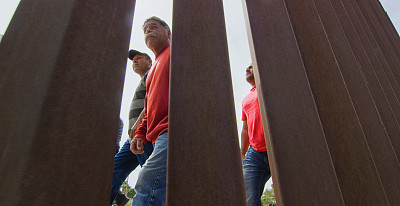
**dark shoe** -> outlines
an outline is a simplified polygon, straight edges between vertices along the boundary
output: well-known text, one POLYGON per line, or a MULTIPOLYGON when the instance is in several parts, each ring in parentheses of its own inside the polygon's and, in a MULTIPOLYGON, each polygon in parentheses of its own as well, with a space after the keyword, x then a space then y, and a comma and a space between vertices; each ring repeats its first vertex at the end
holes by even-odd
POLYGON ((129 198, 125 196, 125 194, 120 191, 117 194, 116 199, 115 197, 115 202, 117 205, 118 206, 124 206, 128 203, 129 199, 129 198))

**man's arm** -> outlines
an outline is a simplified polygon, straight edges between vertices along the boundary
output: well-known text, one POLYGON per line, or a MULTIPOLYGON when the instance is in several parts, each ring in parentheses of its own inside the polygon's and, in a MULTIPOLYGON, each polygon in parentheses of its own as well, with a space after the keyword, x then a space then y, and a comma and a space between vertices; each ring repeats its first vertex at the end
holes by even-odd
MULTIPOLYGON (((131 132, 131 137, 133 137, 131 142, 130 149, 134 154, 140 154, 144 153, 143 148, 144 143, 146 142, 147 124, 147 114, 146 99, 145 101, 145 105, 144 109, 135 124, 138 124, 137 128, 135 128, 135 131, 131 132)), ((145 100, 147 97, 146 95, 145 100)))
POLYGON ((129 139, 130 137, 130 142, 133 139, 135 131, 137 130, 138 126, 142 123, 144 116, 144 109, 143 109, 138 118, 134 124, 131 129, 130 135, 129 139))
POLYGON ((241 134, 241 146, 240 150, 241 152, 241 156, 242 160, 244 159, 248 149, 250 143, 249 142, 248 130, 247 121, 243 121, 243 126, 241 134))
POLYGON ((135 123, 132 127, 131 129, 130 138, 130 150, 135 154, 142 154, 144 153, 143 149, 144 141, 143 139, 134 137, 135 133, 135 132, 139 126, 142 122, 145 115, 145 110, 143 109, 135 123))

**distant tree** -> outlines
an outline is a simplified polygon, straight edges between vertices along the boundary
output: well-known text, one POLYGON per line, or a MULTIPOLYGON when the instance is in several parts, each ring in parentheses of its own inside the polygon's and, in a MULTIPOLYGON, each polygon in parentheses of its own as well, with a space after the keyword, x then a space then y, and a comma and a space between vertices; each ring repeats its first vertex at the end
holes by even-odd
POLYGON ((136 194, 133 188, 132 187, 126 195, 127 197, 132 198, 134 198, 132 197, 136 194))
POLYGON ((134 190, 133 188, 129 186, 128 182, 125 180, 122 185, 121 188, 122 191, 127 197, 132 198, 135 194, 134 190))
POLYGON ((262 195, 261 199, 263 206, 275 205, 276 203, 275 197, 273 189, 270 190, 266 189, 264 193, 262 195))

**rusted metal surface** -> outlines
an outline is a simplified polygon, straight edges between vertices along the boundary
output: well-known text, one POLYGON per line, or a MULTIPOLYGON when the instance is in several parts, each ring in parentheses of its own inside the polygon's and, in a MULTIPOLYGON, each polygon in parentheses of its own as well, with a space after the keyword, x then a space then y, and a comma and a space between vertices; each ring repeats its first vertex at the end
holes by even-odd
MULTIPOLYGON (((387 103, 384 105, 378 105, 372 99, 382 98, 378 93, 381 92, 379 84, 373 84, 368 88, 366 83, 363 77, 368 75, 370 80, 375 83, 377 78, 371 74, 372 70, 363 48, 358 38, 340 1, 324 0, 319 1, 314 1, 325 30, 338 64, 340 70, 350 95, 369 147, 372 156, 386 195, 391 205, 396 205, 400 204, 400 189, 397 183, 400 182, 400 165, 389 138, 376 107, 381 107, 381 110, 386 110, 389 105, 387 101, 377 100, 380 103, 387 103), (373 98, 369 91, 374 89, 374 94, 379 96, 377 98, 373 98), (365 65, 365 70, 361 67, 365 65)), ((394 122, 387 122, 387 125, 396 122, 393 118, 394 122)))
POLYGON ((104 1, 86 0, 56 1, 46 0, 28 1, 22 0, 0 44, 0 135, 0 205, 83 205, 108 205, 111 181, 113 156, 119 121, 119 113, 128 47, 133 15, 134 1, 104 1))
POLYGON ((355 28, 360 39, 376 74, 379 82, 382 87, 388 101, 391 109, 396 119, 395 123, 389 115, 383 115, 384 113, 380 111, 382 118, 387 118, 389 119, 384 119, 385 127, 388 133, 394 149, 399 160, 400 156, 400 140, 398 137, 400 133, 399 128, 398 130, 400 119, 400 106, 399 102, 392 85, 393 80, 393 76, 386 72, 384 72, 388 70, 388 65, 383 54, 380 49, 373 35, 365 21, 357 5, 353 6, 350 0, 341 0, 346 10, 350 17, 350 20, 355 28))
POLYGON ((400 58, 400 41, 399 34, 396 30, 388 15, 387 14, 379 0, 368 0, 369 4, 369 6, 373 11, 381 26, 384 28, 385 32, 394 48, 397 55, 397 58, 400 58))
POLYGON ((343 201, 327 146, 324 134, 305 70, 301 52, 298 47, 298 43, 294 35, 293 26, 286 9, 286 1, 278 0, 271 1, 255 0, 242 0, 245 7, 248 34, 254 67, 260 106, 263 119, 263 124, 274 185, 274 189, 278 205, 344 205, 343 201))
MULTIPOLYGON (((399 65, 394 65, 394 63, 386 48, 384 45, 383 41, 380 36, 377 29, 373 24, 369 16, 370 14, 366 11, 364 7, 355 0, 348 0, 352 5, 356 12, 361 22, 363 27, 367 28, 366 30, 368 37, 371 42, 381 64, 383 69, 394 92, 398 100, 400 97, 400 91, 399 82, 396 75, 393 71, 399 65)), ((400 113, 395 112, 395 116, 396 115, 400 114, 400 113)), ((398 118, 399 121, 399 117, 398 118)))
MULTIPOLYGON (((355 102, 351 100, 351 95, 357 92, 357 88, 352 91, 344 81, 344 75, 340 70, 341 66, 339 62, 344 63, 348 63, 353 59, 348 60, 343 56, 335 56, 335 50, 344 50, 345 46, 348 47, 346 40, 342 41, 337 41, 338 37, 343 37, 343 33, 340 29, 335 31, 329 28, 324 28, 323 25, 335 23, 335 18, 324 16, 330 11, 324 11, 319 8, 324 6, 311 0, 298 1, 286 0, 289 12, 302 56, 306 71, 314 97, 330 151, 344 201, 346 205, 357 205, 370 204, 387 205, 388 203, 376 169, 358 117, 354 107, 355 102), (331 45, 329 40, 336 40, 331 45)), ((345 76, 353 74, 350 73, 345 76)), ((363 80, 358 79, 359 82, 363 80)))
POLYGON ((235 114, 230 70, 222 0, 187 1, 183 0, 175 0, 173 6, 173 27, 171 57, 169 128, 167 184, 167 205, 171 206, 184 205, 234 205, 241 206, 245 205, 245 198, 235 114))
MULTIPOLYGON (((345 1, 331 1, 341 25, 351 47, 358 64, 367 84, 369 90, 376 106, 376 108, 380 115, 384 126, 390 140, 396 142, 400 133, 400 128, 391 106, 389 103, 389 98, 394 96, 393 92, 390 88, 390 86, 386 79, 382 77, 383 72, 381 66, 365 33, 364 29, 361 25, 350 4, 345 1)), ((396 155, 398 159, 400 157, 396 155)))
POLYGON ((383 26, 378 21, 376 16, 373 12, 371 7, 367 1, 352 0, 357 3, 362 13, 374 36, 390 67, 390 69, 397 82, 400 86, 400 61, 394 49, 394 45, 390 42, 383 26))

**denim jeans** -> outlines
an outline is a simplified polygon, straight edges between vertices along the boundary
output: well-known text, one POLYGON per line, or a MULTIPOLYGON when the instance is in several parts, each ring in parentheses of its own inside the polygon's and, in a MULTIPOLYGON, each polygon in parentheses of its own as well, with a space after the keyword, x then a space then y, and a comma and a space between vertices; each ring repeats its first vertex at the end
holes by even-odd
POLYGON ((143 166, 138 176, 138 179, 134 189, 136 193, 132 200, 132 206, 164 206, 166 197, 166 180, 167 158, 167 153, 168 133, 166 132, 159 136, 154 144, 154 148, 153 152, 146 162, 143 166))
POLYGON ((246 198, 247 206, 261 206, 261 198, 265 184, 271 176, 267 153, 266 151, 262 152, 258 152, 250 146, 248 151, 243 162, 243 173, 244 177, 245 185, 246 198))
POLYGON ((153 146, 151 142, 146 142, 144 145, 144 153, 142 154, 136 155, 131 152, 129 140, 127 140, 119 151, 115 156, 114 163, 113 177, 111 191, 110 202, 110 206, 115 198, 120 188, 124 181, 128 176, 139 164, 142 166, 151 154, 153 150, 153 146))

